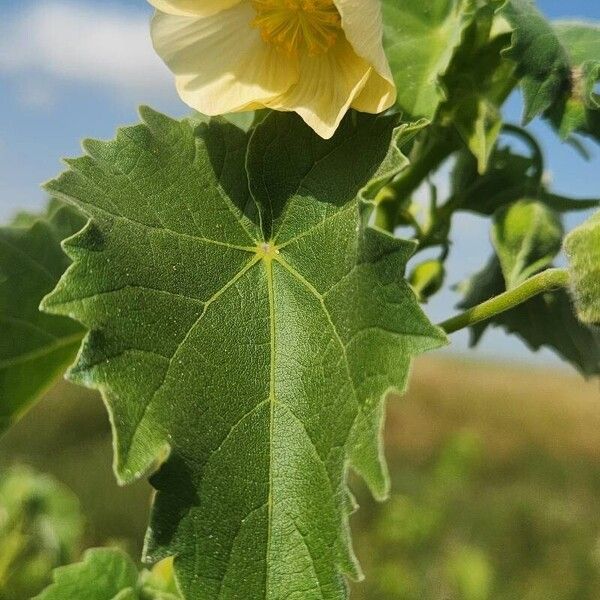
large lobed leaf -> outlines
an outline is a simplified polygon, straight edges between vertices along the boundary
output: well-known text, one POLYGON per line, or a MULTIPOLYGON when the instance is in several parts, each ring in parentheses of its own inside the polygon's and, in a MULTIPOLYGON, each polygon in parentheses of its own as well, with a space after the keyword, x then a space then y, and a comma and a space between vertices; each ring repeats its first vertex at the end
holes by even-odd
POLYGON ((39 218, 24 214, 19 215, 11 226, 0 228, 0 433, 24 413, 34 400, 73 362, 84 334, 82 327, 68 318, 39 313, 38 307, 42 298, 54 288, 70 262, 60 246, 62 240, 80 230, 86 222, 71 208, 56 202, 51 204, 47 214, 39 218))
POLYGON ((380 440, 385 392, 404 388, 412 355, 444 344, 445 335, 426 320, 403 276, 414 245, 364 225, 368 212, 359 192, 372 179, 384 182, 407 164, 396 146, 415 133, 409 126, 395 129, 396 118, 350 114, 331 141, 321 140, 293 114, 271 114, 249 135, 220 119, 197 127, 142 109, 144 124, 121 130, 113 142, 86 141, 87 156, 69 162, 71 169, 48 187, 53 194, 78 206, 92 218, 87 227, 64 245, 74 263, 43 307, 80 320, 90 331, 70 378, 101 391, 111 414, 115 439, 115 467, 120 481, 130 482, 164 461, 151 483, 158 489, 145 554, 150 561, 174 554, 177 576, 186 599, 338 599, 347 596, 343 574, 360 576, 349 542, 347 519, 353 507, 345 482, 348 465, 361 473, 379 498, 389 491, 380 440))

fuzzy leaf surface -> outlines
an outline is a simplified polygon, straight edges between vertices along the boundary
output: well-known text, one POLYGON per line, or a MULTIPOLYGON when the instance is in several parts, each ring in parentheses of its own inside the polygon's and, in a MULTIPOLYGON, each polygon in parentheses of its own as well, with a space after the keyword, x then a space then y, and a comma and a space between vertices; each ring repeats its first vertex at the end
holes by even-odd
POLYGON ((72 208, 53 202, 47 214, 41 217, 24 214, 19 215, 11 226, 0 228, 0 432, 9 427, 66 369, 74 359, 84 334, 82 327, 69 318, 44 314, 39 311, 39 303, 55 286, 70 262, 60 246, 62 240, 80 230, 86 222, 72 208))
POLYGON ((563 234, 563 228, 559 215, 539 201, 525 199, 514 203, 500 210, 494 215, 491 238, 501 265, 507 289, 514 288, 535 274, 549 267, 561 249, 563 234))
POLYGON ((569 56, 571 67, 571 74, 569 91, 551 112, 550 116, 563 138, 570 136, 574 131, 593 136, 600 142, 600 97, 596 90, 596 85, 600 78, 600 25, 596 23, 586 23, 574 21, 562 21, 554 24, 554 29, 560 42, 567 52, 569 56))
POLYGON ((570 264, 569 268, 577 312, 580 319, 585 323, 596 325, 600 325, 600 213, 599 212, 583 224, 571 231, 565 239, 565 248, 570 264))
POLYGON ((560 42, 551 24, 540 12, 532 0, 507 0, 501 12, 514 29, 512 46, 504 54, 517 64, 517 75, 521 80, 525 104, 524 121, 528 122, 537 116, 542 114, 552 107, 568 88, 571 74, 571 64, 567 51, 560 42))
POLYGON ((145 556, 152 561, 174 554, 176 576, 186 599, 335 600, 347 597, 344 574, 359 577, 346 523, 353 507, 345 482, 348 465, 360 473, 380 498, 389 490, 380 439, 385 392, 405 387, 411 356, 444 343, 445 335, 427 321, 402 275, 414 246, 365 225, 366 209, 359 192, 373 179, 384 182, 407 164, 398 147, 408 129, 396 128, 397 118, 350 114, 331 141, 321 140, 293 114, 271 114, 250 135, 221 119, 197 127, 143 109, 143 124, 121 130, 113 142, 87 141, 87 155, 70 162, 71 169, 48 187, 52 193, 79 206, 92 218, 88 227, 66 245, 74 263, 44 307, 77 318, 91 331, 70 377, 102 391, 114 424, 116 473, 123 482, 131 481, 163 462, 152 482, 157 491, 145 556))

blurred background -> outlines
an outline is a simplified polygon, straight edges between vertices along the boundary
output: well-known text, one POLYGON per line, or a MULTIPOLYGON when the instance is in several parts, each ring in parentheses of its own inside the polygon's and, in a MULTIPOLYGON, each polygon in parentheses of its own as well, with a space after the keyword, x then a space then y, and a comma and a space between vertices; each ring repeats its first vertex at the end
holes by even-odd
MULTIPOLYGON (((491 330, 475 353, 469 350, 467 334, 454 335, 452 349, 418 360, 408 395, 390 400, 387 430, 387 450, 393 482, 393 498, 385 505, 375 505, 359 482, 353 484, 362 508, 352 520, 356 549, 367 576, 366 583, 355 587, 353 597, 360 600, 597 600, 600 596, 600 389, 597 381, 586 382, 548 352, 531 354, 519 340, 491 330)), ((176 116, 189 112, 174 94, 172 78, 152 50, 148 33, 149 6, 142 0, 0 0, 0 223, 6 223, 19 209, 40 210, 46 201, 38 185, 61 171, 59 157, 79 155, 81 137, 111 138, 117 126, 135 121, 137 104, 145 103, 176 116)), ((110 429, 102 403, 96 395, 62 383, 0 441, 0 600, 25 600, 40 589, 53 565, 76 559, 83 548, 117 543, 139 557, 150 504, 150 488, 143 483, 120 490, 112 476, 110 429)), ((542 121, 530 127, 543 143, 556 191, 584 197, 600 197, 600 149, 595 149, 589 163, 559 141, 542 121)), ((488 223, 474 216, 460 215, 454 236, 448 281, 453 284, 480 269, 489 252, 488 223)), ((539 7, 551 18, 581 17, 600 20, 600 3, 593 0, 538 0, 539 7)), ((425 307, 434 321, 451 315, 459 297, 449 289, 425 307)), ((507 103, 506 120, 519 122, 522 106, 517 94, 507 103)), ((446 178, 443 172, 438 183, 443 193, 446 178)), ((587 217, 579 213, 569 226, 587 217)))

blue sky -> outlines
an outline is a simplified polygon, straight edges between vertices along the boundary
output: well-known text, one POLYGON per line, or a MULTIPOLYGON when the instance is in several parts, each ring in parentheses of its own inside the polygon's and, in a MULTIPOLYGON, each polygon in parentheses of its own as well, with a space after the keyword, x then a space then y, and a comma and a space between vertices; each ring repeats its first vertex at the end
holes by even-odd
MULTIPOLYGON (((45 199, 38 183, 53 177, 62 169, 59 157, 79 155, 82 137, 111 138, 117 125, 135 122, 137 105, 145 103, 173 115, 184 115, 187 110, 174 93, 171 77, 151 49, 147 23, 151 10, 144 0, 0 0, 3 18, 0 24, 0 222, 6 222, 17 209, 41 209, 45 199)), ((587 163, 558 141, 543 123, 535 123, 531 128, 542 140, 548 159, 548 166, 558 191, 580 196, 600 196, 597 173, 600 169, 600 148, 596 148, 592 163, 587 163)), ((464 217, 458 224, 455 247, 450 265, 450 280, 454 282, 479 268, 488 254, 489 243, 486 225, 473 217, 464 217)), ((592 0, 538 0, 539 7, 551 18, 579 17, 600 20, 600 2, 592 0)), ((551 354, 543 353, 534 358, 524 352, 521 344, 495 332, 484 341, 483 355, 542 361, 551 360, 551 354)), ((441 296, 427 309, 435 320, 451 315, 457 298, 450 291, 441 296)), ((507 107, 507 118, 518 122, 521 110, 520 98, 514 96, 507 107)), ((455 349, 466 350, 466 336, 460 334, 453 339, 455 349)))

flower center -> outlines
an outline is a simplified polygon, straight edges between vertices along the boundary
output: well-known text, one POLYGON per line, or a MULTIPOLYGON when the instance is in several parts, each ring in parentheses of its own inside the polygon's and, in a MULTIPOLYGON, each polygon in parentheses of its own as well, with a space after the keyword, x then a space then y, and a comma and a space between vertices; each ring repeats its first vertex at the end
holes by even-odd
POLYGON ((296 55, 301 50, 306 50, 311 56, 325 53, 334 45, 341 31, 341 18, 333 0, 251 0, 257 15, 252 24, 259 29, 265 42, 275 45, 292 55, 296 55))

